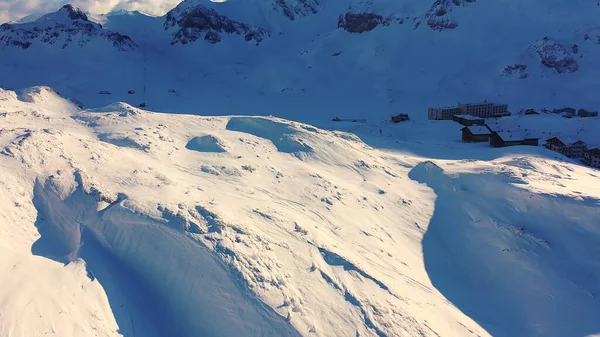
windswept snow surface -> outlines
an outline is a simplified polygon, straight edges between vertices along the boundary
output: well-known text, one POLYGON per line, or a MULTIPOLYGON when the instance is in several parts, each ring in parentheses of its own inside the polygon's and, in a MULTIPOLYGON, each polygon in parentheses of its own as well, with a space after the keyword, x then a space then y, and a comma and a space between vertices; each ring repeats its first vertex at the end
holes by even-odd
POLYGON ((349 132, 331 131, 277 118, 251 117, 209 117, 152 113, 121 103, 98 109, 82 110, 47 87, 36 87, 22 93, 0 90, 0 311, 0 335, 20 337, 53 334, 63 336, 585 336, 599 333, 600 304, 597 297, 600 276, 599 171, 561 159, 552 159, 548 150, 532 147, 490 149, 452 141, 460 135, 442 123, 410 123, 385 127, 385 135, 371 136, 366 128, 359 133, 364 141, 349 132), (469 145, 475 154, 491 153, 486 161, 426 158, 424 148, 434 149, 441 144, 424 141, 405 148, 408 141, 392 137, 391 133, 408 135, 417 126, 439 135, 450 153, 467 151, 469 145), (216 143, 227 151, 212 151, 216 143))

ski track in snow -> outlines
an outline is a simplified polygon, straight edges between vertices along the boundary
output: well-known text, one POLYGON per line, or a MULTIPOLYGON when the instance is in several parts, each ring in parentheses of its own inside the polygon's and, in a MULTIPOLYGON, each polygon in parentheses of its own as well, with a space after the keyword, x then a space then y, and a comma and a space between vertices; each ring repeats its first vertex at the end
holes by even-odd
MULTIPOLYGON (((413 122, 397 125, 330 124, 343 131, 323 129, 277 118, 255 117, 209 117, 152 113, 121 103, 83 111, 47 87, 35 87, 20 94, 0 89, 0 271, 1 291, 0 336, 33 336, 53 333, 62 336, 388 336, 548 336, 587 335, 600 332, 594 318, 600 315, 598 295, 600 230, 597 224, 600 188, 596 170, 582 166, 545 149, 532 147, 496 149, 459 142, 458 127, 451 122, 413 122), (416 132, 438 136, 411 143, 416 132), (467 152, 473 159, 459 158, 467 152)), ((505 123, 534 124, 527 119, 508 118, 505 123)), ((551 116, 537 116, 566 132, 551 116)))

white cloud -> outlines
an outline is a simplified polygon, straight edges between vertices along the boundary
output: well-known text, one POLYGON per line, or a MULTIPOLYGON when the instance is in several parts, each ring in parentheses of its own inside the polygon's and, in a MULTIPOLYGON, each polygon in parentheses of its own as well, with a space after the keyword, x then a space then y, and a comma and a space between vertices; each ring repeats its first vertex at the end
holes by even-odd
POLYGON ((101 14, 109 12, 114 9, 138 10, 153 15, 162 15, 177 5, 182 0, 0 0, 0 23, 12 20, 18 20, 26 16, 33 15, 41 15, 56 11, 65 4, 69 3, 91 13, 97 14, 101 14))

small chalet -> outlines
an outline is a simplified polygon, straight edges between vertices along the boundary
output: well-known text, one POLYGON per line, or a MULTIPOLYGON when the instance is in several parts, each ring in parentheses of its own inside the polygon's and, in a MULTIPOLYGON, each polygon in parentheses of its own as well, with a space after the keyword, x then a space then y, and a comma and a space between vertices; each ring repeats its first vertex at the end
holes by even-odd
POLYGON ((477 125, 475 126, 467 126, 461 129, 462 133, 462 140, 466 142, 488 142, 492 133, 488 127, 484 126, 477 125))
POLYGON ((539 112, 535 110, 530 108, 525 111, 525 115, 537 115, 541 114, 539 112))
POLYGON ((592 148, 594 149, 587 150, 584 154, 584 162, 588 165, 596 168, 600 168, 600 149, 598 148, 592 148))
POLYGON ((523 145, 538 146, 539 142, 539 138, 528 135, 520 134, 522 133, 507 131, 509 132, 493 132, 490 136, 490 146, 495 147, 503 147, 510 146, 523 145))
POLYGON ((583 141, 579 140, 574 140, 566 138, 553 137, 547 140, 544 146, 549 149, 563 154, 568 157, 574 158, 575 157, 583 157, 586 150, 586 145, 583 141))
POLYGON ((598 116, 598 112, 596 111, 590 111, 583 109, 579 109, 578 112, 578 116, 581 117, 596 117, 598 116))
POLYGON ((480 125, 482 126, 485 125, 485 119, 482 118, 469 115, 455 115, 452 117, 453 121, 465 126, 480 125))
POLYGON ((577 112, 578 111, 574 108, 568 107, 564 107, 566 108, 559 109, 555 109, 554 108, 553 113, 558 114, 564 113, 567 115, 575 115, 577 112))
POLYGON ((391 117, 392 122, 397 123, 410 120, 408 114, 399 114, 391 117))

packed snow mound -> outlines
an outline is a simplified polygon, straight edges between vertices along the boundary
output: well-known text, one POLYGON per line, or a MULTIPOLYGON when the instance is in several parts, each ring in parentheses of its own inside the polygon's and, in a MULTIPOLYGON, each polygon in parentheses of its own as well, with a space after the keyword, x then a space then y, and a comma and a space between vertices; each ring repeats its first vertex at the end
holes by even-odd
POLYGON ((23 89, 18 95, 18 99, 24 102, 32 103, 41 105, 52 104, 72 105, 72 102, 60 96, 60 94, 53 89, 49 87, 45 86, 40 86, 23 89))
POLYGON ((308 145, 304 143, 302 139, 298 137, 299 131, 284 123, 263 118, 241 117, 232 117, 226 125, 227 130, 236 131, 250 134, 265 139, 270 140, 279 152, 289 153, 304 152, 312 152, 312 148, 308 145))
POLYGON ((121 116, 130 116, 142 114, 145 112, 144 110, 134 107, 129 104, 122 102, 115 102, 117 103, 112 103, 104 107, 87 109, 86 111, 96 113, 117 113, 121 116))
MULTIPOLYGON (((442 140, 413 144, 431 147, 446 155, 469 148, 474 154, 492 153, 490 160, 430 160, 409 153, 407 142, 400 145, 377 132, 377 138, 361 133, 365 142, 396 146, 395 152, 373 148, 350 134, 275 118, 245 117, 213 117, 152 113, 132 114, 61 109, 58 96, 39 103, 21 102, 13 92, 1 91, 0 110, 0 253, 0 302, 6 306, 0 321, 15 337, 30 336, 53 331, 60 336, 232 336, 462 336, 564 336, 570 327, 583 335, 593 333, 600 306, 594 296, 600 266, 590 257, 598 254, 597 205, 600 189, 598 171, 565 161, 549 159, 550 151, 533 147, 492 149, 442 140), (227 145, 227 155, 201 155, 185 148, 191 138, 209 134, 227 145), (121 146, 118 140, 129 139, 147 147, 121 146)), ((436 122, 421 131, 412 124, 396 125, 399 136, 435 134, 439 137, 460 137, 454 128, 436 129, 436 122)))
POLYGON ((224 146, 220 140, 214 136, 210 135, 203 135, 205 136, 194 137, 186 144, 186 148, 190 150, 201 152, 227 152, 224 146))

